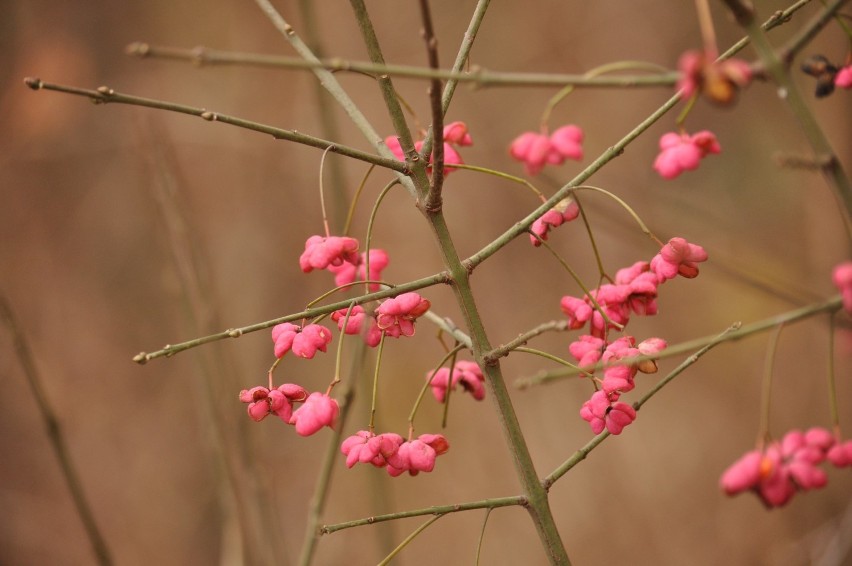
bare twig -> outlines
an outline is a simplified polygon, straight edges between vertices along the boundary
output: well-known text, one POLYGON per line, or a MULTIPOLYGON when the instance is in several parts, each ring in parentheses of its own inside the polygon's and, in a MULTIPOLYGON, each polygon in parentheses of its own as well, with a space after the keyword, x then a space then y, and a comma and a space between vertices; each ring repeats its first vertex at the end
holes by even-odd
POLYGON ((283 129, 227 115, 209 111, 205 109, 164 101, 120 93, 106 86, 102 86, 95 90, 84 89, 76 87, 47 83, 37 78, 27 78, 23 81, 32 90, 48 90, 86 97, 96 104, 114 103, 141 106, 197 116, 209 121, 219 122, 270 135, 277 139, 282 139, 330 151, 405 174, 408 173, 405 164, 393 158, 381 157, 353 148, 290 130, 283 129))
POLYGON ((62 474, 67 484, 77 511, 98 563, 102 565, 112 565, 112 558, 103 535, 97 525, 69 451, 57 417, 47 397, 29 345, 15 318, 8 300, 0 294, 0 317, 11 335, 16 354, 44 422, 50 443, 57 458, 62 474))

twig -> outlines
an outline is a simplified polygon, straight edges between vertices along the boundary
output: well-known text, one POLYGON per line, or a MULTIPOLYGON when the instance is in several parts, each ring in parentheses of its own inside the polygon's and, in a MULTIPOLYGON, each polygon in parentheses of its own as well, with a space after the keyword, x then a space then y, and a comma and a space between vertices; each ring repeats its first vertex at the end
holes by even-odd
MULTIPOLYGON (((444 115, 442 100, 442 85, 440 79, 432 77, 428 91, 432 118, 431 130, 434 148, 432 152, 433 157, 432 172, 429 191, 426 197, 424 209, 426 213, 432 213, 442 208, 442 190, 444 178, 444 143, 443 139, 444 115)), ((423 23, 423 37, 426 45, 429 67, 436 70, 440 68, 437 49, 438 41, 435 35, 428 0, 420 0, 421 16, 423 23)), ((420 157, 428 161, 429 152, 420 157)))
POLYGON ((282 139, 330 151, 405 174, 408 174, 405 164, 394 158, 377 156, 357 149, 295 131, 278 128, 264 124, 210 111, 200 108, 159 100, 120 93, 106 86, 93 90, 44 82, 37 78, 28 77, 23 81, 32 90, 48 90, 87 97, 97 104, 113 103, 140 106, 197 116, 209 121, 219 122, 270 135, 276 139, 282 139))
POLYGON ((135 363, 143 364, 152 359, 163 357, 169 357, 186 350, 205 344, 229 338, 238 338, 245 334, 269 328, 277 324, 304 319, 310 319, 347 307, 352 304, 358 305, 383 298, 395 296, 404 292, 416 290, 448 281, 448 276, 445 271, 434 275, 399 285, 395 287, 336 302, 325 306, 311 308, 278 318, 241 327, 228 329, 221 332, 172 345, 167 345, 161 349, 150 353, 141 352, 132 358, 135 363))
POLYGON ((200 46, 191 49, 152 45, 142 42, 136 42, 127 46, 126 50, 128 54, 142 58, 151 58, 184 61, 200 66, 253 66, 265 68, 322 69, 337 72, 345 71, 417 79, 452 81, 458 83, 470 83, 478 87, 558 87, 572 85, 581 88, 621 88, 673 86, 677 80, 679 74, 675 71, 654 75, 632 75, 606 76, 589 78, 581 74, 564 74, 491 71, 477 66, 468 72, 392 64, 382 64, 333 58, 307 61, 302 58, 213 49, 200 46))
POLYGON ((103 535, 98 527, 77 472, 71 459, 66 442, 56 415, 47 397, 30 348, 24 335, 18 325, 8 300, 0 294, 0 317, 11 335, 14 349, 45 425, 49 441, 58 460, 62 475, 66 481, 76 509, 98 563, 102 565, 112 565, 112 558, 103 535))
POLYGON ((431 507, 381 515, 340 523, 325 525, 320 529, 320 534, 330 534, 345 529, 405 518, 429 515, 444 515, 457 512, 478 509, 492 509, 509 506, 527 506, 527 499, 521 495, 508 497, 488 499, 467 503, 431 507))
POLYGON ((554 331, 560 332, 568 329, 568 321, 551 321, 537 326, 514 339, 509 342, 483 354, 483 359, 486 364, 491 363, 495 360, 508 355, 512 351, 519 347, 524 346, 530 339, 539 335, 545 332, 554 331))
MULTIPOLYGON (((826 312, 832 312, 838 310, 841 305, 841 299, 839 295, 829 300, 790 311, 761 320, 741 327, 724 335, 724 341, 735 341, 763 331, 769 330, 780 324, 787 324, 826 312)), ((700 338, 681 343, 667 348, 661 352, 652 356, 639 356, 618 360, 624 364, 635 364, 645 360, 656 360, 675 356, 702 347, 719 338, 715 335, 700 338)), ((578 371, 559 369, 527 378, 517 379, 514 384, 516 388, 521 389, 567 377, 578 375, 578 371)), ((597 364, 593 367, 585 368, 590 372, 602 368, 603 364, 597 364)))

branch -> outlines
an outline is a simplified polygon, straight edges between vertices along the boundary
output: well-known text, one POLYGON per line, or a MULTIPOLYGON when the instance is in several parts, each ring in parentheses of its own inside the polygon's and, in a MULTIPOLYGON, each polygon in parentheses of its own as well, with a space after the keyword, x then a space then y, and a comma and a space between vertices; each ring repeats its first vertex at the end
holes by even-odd
POLYGON ((521 334, 516 338, 508 343, 483 354, 483 358, 486 364, 503 357, 507 356, 512 351, 527 344, 530 339, 548 331, 563 331, 568 330, 568 321, 551 321, 542 324, 526 332, 521 334))
MULTIPOLYGON (((440 79, 432 78, 428 91, 430 102, 432 121, 431 127, 434 150, 431 152, 433 156, 432 173, 429 191, 426 197, 424 211, 430 213, 442 209, 442 190, 444 179, 444 143, 443 139, 444 115, 442 100, 442 85, 440 79)), ((420 0, 421 16, 423 23, 423 37, 426 44, 429 67, 435 70, 439 69, 439 63, 437 46, 438 42, 435 35, 428 0, 420 0)), ((429 153, 427 149, 422 157, 428 160, 429 153)))
POLYGON ((344 300, 320 307, 315 307, 274 319, 237 328, 228 329, 221 332, 172 345, 167 345, 160 350, 148 353, 143 351, 133 357, 133 361, 140 364, 144 364, 149 360, 162 357, 169 357, 186 350, 205 344, 229 338, 238 338, 245 334, 269 328, 277 324, 305 319, 312 319, 324 314, 348 307, 352 304, 359 305, 372 301, 388 297, 392 297, 407 291, 413 291, 449 281, 446 271, 440 273, 383 290, 344 300))
POLYGON ((320 534, 330 534, 342 530, 392 520, 428 515, 443 515, 456 512, 478 509, 492 509, 510 506, 527 506, 527 499, 521 495, 508 497, 489 499, 468 503, 440 506, 436 506, 425 508, 369 517, 342 523, 324 525, 320 530, 320 534))
POLYGON ((96 104, 115 103, 147 107, 201 117, 208 121, 219 122, 270 135, 276 139, 282 139, 330 151, 405 174, 409 173, 405 164, 393 158, 380 157, 360 150, 290 130, 283 129, 223 114, 212 112, 205 109, 159 100, 120 93, 106 86, 93 90, 44 82, 37 78, 28 77, 23 81, 32 90, 48 90, 86 97, 96 104))
POLYGON ((143 42, 136 42, 127 46, 126 53, 141 58, 165 59, 189 62, 198 66, 252 66, 264 68, 321 69, 337 72, 345 71, 363 73, 371 75, 386 75, 403 78, 452 81, 458 83, 469 83, 479 88, 496 87, 561 87, 571 85, 580 88, 620 88, 673 86, 678 78, 678 73, 673 71, 665 74, 641 75, 603 76, 590 78, 580 74, 505 72, 491 71, 475 65, 469 73, 458 70, 446 70, 394 64, 383 64, 334 58, 309 61, 300 58, 214 49, 201 46, 190 49, 151 45, 143 42))
POLYGON ((44 421, 51 446, 58 460, 62 475, 66 482, 76 509, 98 563, 102 565, 109 565, 113 563, 107 544, 95 520, 94 515, 86 497, 80 479, 71 459, 66 442, 56 415, 47 397, 31 351, 25 337, 19 327, 7 299, 0 294, 0 318, 10 333, 15 351, 43 421, 44 421))
MULTIPOLYGON (((743 326, 736 330, 726 333, 722 341, 735 341, 762 332, 769 330, 781 324, 788 324, 826 312, 833 312, 839 309, 841 305, 841 297, 838 295, 828 300, 790 311, 777 315, 743 326)), ((669 347, 660 353, 652 356, 637 356, 619 360, 619 364, 631 365, 646 360, 657 360, 675 356, 707 345, 719 339, 717 336, 706 336, 669 347)), ((567 377, 578 375, 576 370, 560 368, 556 370, 527 378, 516 380, 515 386, 521 389, 567 377)), ((599 363, 592 367, 584 368, 590 372, 603 368, 603 364, 599 363)))

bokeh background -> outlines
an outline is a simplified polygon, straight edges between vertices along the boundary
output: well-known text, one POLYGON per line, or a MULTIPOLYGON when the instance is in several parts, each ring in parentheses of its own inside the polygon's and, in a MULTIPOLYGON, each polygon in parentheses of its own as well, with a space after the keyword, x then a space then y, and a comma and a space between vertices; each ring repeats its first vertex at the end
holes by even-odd
MULTIPOLYGON (((273 356, 267 330, 138 366, 130 358, 140 351, 295 312, 330 287, 327 273, 301 274, 297 262, 305 238, 322 230, 318 193, 319 151, 196 118, 122 105, 93 106, 86 99, 24 88, 24 76, 90 88, 105 84, 119 91, 198 106, 324 137, 328 135, 313 76, 307 71, 212 67, 127 57, 123 50, 129 42, 286 54, 292 51, 253 2, 57 2, 30 0, 4 3, 0 34, 0 288, 15 312, 100 528, 118 565, 183 564, 295 563, 329 431, 304 439, 278 421, 250 422, 236 393, 263 382, 273 356), (250 527, 243 554, 238 516, 250 527)), ((726 499, 718 489, 718 475, 755 442, 767 334, 717 348, 650 402, 623 436, 608 440, 551 489, 552 507, 570 556, 576 564, 839 564, 852 559, 852 475, 831 469, 829 486, 768 513, 753 496, 726 499)), ((674 128, 670 113, 590 181, 625 198, 662 239, 678 234, 705 246, 711 258, 696 280, 673 280, 660 289, 659 316, 633 320, 631 330, 641 338, 658 334, 673 343, 719 332, 735 321, 751 322, 832 296, 831 267, 850 255, 835 201, 820 175, 777 166, 778 152, 809 153, 805 139, 772 85, 757 81, 731 110, 698 103, 687 121, 688 129, 712 128, 724 149, 675 181, 662 181, 651 169, 659 135, 674 128)), ((544 1, 493 3, 472 53, 472 62, 488 69, 581 72, 614 60, 646 60, 673 68, 680 52, 700 45, 697 19, 691 2, 544 1)), ((8 331, 0 333, 0 564, 87 564, 95 561, 8 331)), ((392 479, 379 470, 336 463, 323 523, 332 523, 405 509, 511 495, 520 490, 492 406, 457 396, 445 432, 453 446, 432 474, 392 479)), ((560 318, 559 297, 580 293, 556 261, 520 237, 476 271, 472 280, 494 345, 545 321, 560 318)), ((787 327, 779 339, 772 404, 772 432, 827 424, 828 316, 787 327)), ((552 89, 460 87, 447 119, 467 121, 475 144, 463 152, 466 162, 522 174, 522 167, 507 158, 507 144, 521 131, 535 129, 552 89)), ((635 90, 577 90, 556 109, 550 124, 579 123, 587 133, 585 160, 546 170, 535 182, 550 194, 672 95, 669 87, 635 90)), ((577 410, 591 392, 586 382, 565 380, 512 394, 538 470, 545 476, 592 436, 577 410)), ((531 194, 491 177, 459 171, 447 182, 445 211, 463 257, 474 252, 536 206, 531 194)), ((444 353, 433 326, 421 321, 416 338, 391 342, 385 350, 379 394, 379 429, 405 433, 407 415, 426 372, 444 353)), ((398 283, 443 269, 429 229, 403 190, 385 199, 373 240, 392 255, 385 277, 398 283)), ((418 537, 393 563, 405 565, 473 564, 485 511, 447 515, 418 537)), ((315 564, 375 564, 425 519, 419 518, 347 530, 321 538, 315 564)), ((361 61, 367 58, 347 2, 276 2, 298 33, 306 33, 308 8, 325 53, 361 61)), ((621 208, 591 194, 584 200, 609 272, 657 252, 621 208)), ((544 564, 535 532, 523 509, 507 508, 492 512, 483 539, 481 564, 544 564)), ((368 4, 389 62, 424 65, 417 3, 374 1, 368 4)), ((815 101, 812 78, 794 73, 846 168, 850 172, 850 92, 815 101)), ((475 2, 433 2, 442 63, 450 65, 475 2)), ((553 233, 554 247, 591 283, 597 271, 582 227, 577 223, 553 233)), ((315 390, 325 389, 334 368, 333 352, 309 361, 286 358, 276 375, 315 390)), ((358 74, 338 77, 380 132, 392 131, 374 82, 358 74)), ((835 338, 841 422, 852 423, 851 347, 848 317, 835 338)), ((326 172, 327 190, 352 195, 366 167, 331 155, 326 172)), ((806 50, 841 62, 849 49, 840 28, 831 24, 806 50)), ((371 357, 358 385, 347 435, 367 425, 371 357)), ((516 353, 503 363, 509 382, 554 366, 545 360, 516 353)), ((423 81, 397 80, 397 88, 426 124, 429 107, 423 81)), ((370 204, 389 175, 373 174, 353 223, 353 234, 363 239, 370 204)), ((369 150, 367 143, 332 103, 340 142, 369 150)), ((428 290, 435 312, 461 320, 448 289, 428 290)), ((816 1, 771 36, 780 45, 819 9, 816 1)), ((714 2, 719 44, 730 45, 741 33, 714 2)), ((418 432, 438 431, 441 410, 428 398, 418 418, 418 432)), ((564 334, 536 338, 532 345, 565 356, 570 337, 564 334)), ((786 4, 767 0, 756 3, 763 18, 786 4)), ((633 400, 659 378, 640 375, 633 400)), ((344 202, 332 203, 332 224, 339 227, 344 202)), ((660 377, 680 360, 662 361, 660 377)))

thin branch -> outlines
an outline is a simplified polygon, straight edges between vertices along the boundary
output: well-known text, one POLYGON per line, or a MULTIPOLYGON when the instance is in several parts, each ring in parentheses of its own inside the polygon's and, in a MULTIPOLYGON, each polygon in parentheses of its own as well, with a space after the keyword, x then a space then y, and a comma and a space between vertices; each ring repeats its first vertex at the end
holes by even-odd
POLYGON ((431 507, 381 515, 340 523, 323 526, 320 530, 320 534, 330 534, 345 529, 405 518, 429 515, 444 515, 452 513, 477 509, 492 509, 510 506, 527 506, 527 499, 521 495, 508 497, 488 499, 467 503, 431 507))
MULTIPOLYGON (((445 91, 445 101, 450 83, 469 83, 478 88, 501 87, 560 87, 572 85, 578 88, 624 88, 674 86, 679 75, 676 71, 661 74, 605 76, 589 77, 583 74, 509 72, 494 71, 475 65, 469 72, 463 72, 461 66, 446 70, 394 64, 381 64, 343 59, 338 57, 311 61, 302 58, 214 49, 198 45, 192 49, 150 45, 144 42, 135 42, 126 46, 126 53, 135 57, 172 60, 189 62, 197 66, 252 66, 264 68, 321 69, 337 72, 345 71, 417 79, 438 79, 448 81, 445 91)), ((813 0, 800 0, 785 10, 776 12, 765 22, 764 29, 768 30, 788 22, 795 12, 808 4, 813 0)), ((723 54, 721 58, 729 58, 747 46, 750 40, 746 37, 741 39, 723 54)), ((471 23, 478 27, 489 0, 480 0, 471 23)), ((465 37, 466 42, 474 39, 476 33, 471 26, 465 37)))
MULTIPOLYGON (((429 192, 426 197, 424 209, 427 213, 431 213, 442 208, 442 190, 444 179, 444 140, 443 136, 444 120, 444 115, 442 99, 442 85, 440 79, 432 78, 428 90, 432 119, 431 129, 434 149, 432 153, 433 159, 429 192)), ((423 23, 423 37, 426 45, 429 67, 435 70, 440 68, 437 47, 438 41, 435 35, 428 0, 420 0, 421 16, 423 23)), ((429 153, 427 153, 421 157, 428 160, 429 153)))
MULTIPOLYGON (((715 337, 715 339, 687 358, 674 370, 661 380, 638 401, 633 404, 633 408, 637 411, 649 400, 664 387, 710 350, 725 340, 727 336, 739 327, 739 323, 736 323, 715 337)), ((551 486, 577 464, 586 458, 589 453, 610 435, 609 430, 604 430, 576 452, 542 481, 544 488, 549 490, 551 486)))
MULTIPOLYGON (((823 313, 837 311, 841 305, 841 297, 838 295, 826 301, 814 304, 777 315, 743 326, 737 330, 727 333, 724 337, 724 341, 735 341, 773 328, 778 325, 791 323, 823 313)), ((716 340, 717 336, 707 336, 678 344, 667 348, 661 352, 652 356, 638 356, 618 360, 625 365, 638 363, 645 360, 656 360, 675 356, 704 346, 716 340)), ((561 369, 556 370, 523 379, 518 379, 514 384, 517 388, 522 389, 564 378, 578 375, 578 371, 561 369)), ((599 363, 592 367, 583 369, 591 372, 604 367, 599 363)))
POLYGON ((37 78, 27 78, 23 81, 32 90, 48 90, 86 97, 96 104, 115 103, 147 107, 196 116, 208 121, 219 122, 270 135, 276 139, 282 139, 330 151, 405 174, 409 174, 405 164, 394 158, 382 157, 295 131, 278 128, 264 124, 210 111, 196 107, 120 93, 106 86, 93 90, 44 82, 37 78))
POLYGON ((520 335, 506 344, 493 349, 489 352, 483 353, 483 359, 485 363, 490 363, 497 359, 507 356, 510 352, 522 346, 526 345, 529 340, 545 332, 554 331, 560 332, 568 329, 568 321, 551 321, 542 324, 520 335))
POLYGON ((352 304, 358 305, 383 298, 395 296, 404 292, 416 290, 442 283, 447 283, 449 277, 445 271, 434 275, 395 286, 395 287, 336 302, 325 306, 311 308, 278 318, 241 327, 228 329, 221 332, 172 345, 166 345, 162 349, 149 353, 143 351, 133 357, 133 361, 140 364, 144 364, 150 360, 162 357, 169 357, 186 350, 205 344, 229 338, 238 338, 245 334, 269 328, 277 324, 304 319, 312 319, 324 314, 348 307, 352 304))
POLYGON ((662 74, 607 76, 589 78, 581 74, 506 72, 491 71, 476 66, 470 71, 434 69, 414 66, 353 61, 336 58, 307 61, 302 58, 213 49, 201 46, 190 49, 151 45, 143 42, 135 42, 126 47, 127 54, 143 58, 154 58, 189 62, 199 66, 252 66, 264 68, 314 69, 319 68, 336 72, 356 72, 374 75, 386 75, 403 78, 452 81, 456 83, 470 83, 479 88, 508 86, 513 87, 558 87, 572 85, 578 87, 603 88, 657 87, 674 85, 679 75, 674 71, 662 74))
POLYGON ((0 317, 11 335, 13 346, 46 428, 48 438, 59 463, 62 475, 66 481, 76 509, 98 563, 102 565, 109 565, 113 563, 106 541, 97 524, 70 454, 57 417, 47 397, 31 351, 26 339, 17 322, 6 298, 0 294, 0 317))

